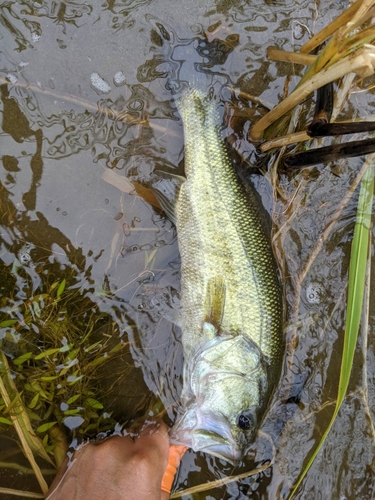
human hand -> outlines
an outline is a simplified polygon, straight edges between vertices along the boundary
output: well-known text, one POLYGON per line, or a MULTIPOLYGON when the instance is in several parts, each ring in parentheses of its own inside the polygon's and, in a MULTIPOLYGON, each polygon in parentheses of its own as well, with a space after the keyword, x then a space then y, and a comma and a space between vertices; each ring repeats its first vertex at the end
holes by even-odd
POLYGON ((128 436, 115 436, 107 438, 99 444, 92 442, 84 445, 75 452, 68 465, 67 461, 63 464, 47 495, 46 500, 161 500, 169 497, 165 493, 161 494, 161 485, 162 477, 167 465, 169 446, 168 427, 160 420, 154 421, 143 427, 138 437, 134 438, 128 436))

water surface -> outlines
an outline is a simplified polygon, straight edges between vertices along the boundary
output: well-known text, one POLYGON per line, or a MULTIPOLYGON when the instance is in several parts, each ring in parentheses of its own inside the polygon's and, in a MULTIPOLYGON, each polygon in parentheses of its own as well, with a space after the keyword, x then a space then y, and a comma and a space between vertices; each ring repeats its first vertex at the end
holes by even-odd
MULTIPOLYGON (((223 134, 247 164, 255 161, 255 148, 245 138, 251 122, 265 110, 241 97, 239 90, 275 105, 283 94, 285 75, 292 74, 291 86, 295 85, 302 70, 267 61, 265 53, 269 45, 294 51, 347 6, 341 2, 285 1, 281 2, 136 0, 92 2, 9 1, 0 6, 2 132, 0 136, 1 164, 0 321, 13 319, 18 322, 0 329, 0 335, 19 390, 23 388, 29 405, 37 390, 26 386, 21 369, 11 363, 23 352, 41 353, 52 342, 43 328, 53 320, 61 346, 69 345, 71 337, 82 339, 81 352, 64 361, 68 376, 77 377, 84 371, 86 399, 68 403, 67 392, 54 387, 53 404, 60 408, 61 422, 73 447, 85 436, 95 435, 98 414, 100 430, 113 429, 116 421, 126 425, 162 403, 167 409, 165 417, 172 423, 179 400, 182 366, 181 334, 175 321, 179 306, 180 265, 175 227, 161 211, 129 191, 122 181, 129 179, 149 187, 161 171, 183 174, 183 131, 174 101, 174 93, 183 82, 192 79, 213 89, 223 120, 223 134), (104 356, 109 360, 91 371, 79 366, 104 356), (104 407, 80 410, 89 397, 104 407), (245 118, 230 119, 237 108, 249 108, 245 118), (67 283, 60 297, 55 294, 64 279, 67 283)), ((273 219, 279 260, 283 273, 287 316, 286 339, 296 339, 294 356, 287 358, 283 378, 263 430, 273 439, 274 448, 264 434, 258 438, 247 461, 237 470, 212 457, 191 452, 185 454, 175 485, 176 490, 248 470, 274 459, 274 465, 258 475, 193 497, 203 499, 284 498, 329 420, 336 395, 345 320, 347 270, 358 191, 342 211, 331 232, 322 240, 323 234, 364 160, 355 159, 339 163, 339 176, 320 166, 290 178, 280 176, 282 194, 275 200, 267 178, 251 177, 273 219), (295 279, 308 265, 308 272, 301 284, 295 279), (311 258, 320 241, 322 245, 315 259, 311 258)), ((375 367, 372 308, 367 341, 361 336, 348 398, 323 449, 297 494, 297 498, 374 499, 374 436, 373 432, 375 367)), ((0 470, 0 486, 39 491, 30 476, 4 468, 0 470)), ((373 94, 357 91, 345 108, 347 116, 372 114, 373 94)), ((14 437, 4 423, 0 440, 0 461, 13 461, 14 437)), ((42 394, 32 411, 38 416, 50 406, 42 394)), ((69 397, 79 392, 84 381, 69 381, 69 397)))

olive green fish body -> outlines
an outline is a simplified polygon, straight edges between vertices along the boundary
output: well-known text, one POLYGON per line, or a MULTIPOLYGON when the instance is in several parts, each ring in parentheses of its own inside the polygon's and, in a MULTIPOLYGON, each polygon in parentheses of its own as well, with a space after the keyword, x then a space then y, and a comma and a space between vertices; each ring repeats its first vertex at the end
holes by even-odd
POLYGON ((175 426, 172 440, 213 454, 234 462, 238 460, 259 424, 260 415, 267 405, 279 372, 283 347, 281 335, 281 292, 271 248, 264 231, 261 217, 253 192, 244 189, 232 167, 218 128, 219 119, 214 102, 207 102, 204 94, 197 90, 190 90, 178 101, 178 108, 183 121, 185 140, 185 169, 186 181, 182 184, 176 204, 176 221, 181 260, 181 323, 185 362, 184 388, 182 398, 185 412, 175 426))

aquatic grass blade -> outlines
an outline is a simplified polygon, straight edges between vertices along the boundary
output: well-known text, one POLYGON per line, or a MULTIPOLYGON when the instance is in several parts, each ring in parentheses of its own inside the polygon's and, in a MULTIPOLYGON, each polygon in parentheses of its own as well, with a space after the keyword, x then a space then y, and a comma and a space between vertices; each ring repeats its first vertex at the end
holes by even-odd
POLYGON ((325 431, 297 481, 293 486, 287 500, 292 498, 306 475, 323 445, 335 421, 347 391, 356 347, 363 305, 367 260, 370 247, 372 205, 374 189, 374 176, 375 160, 373 154, 367 161, 369 165, 361 182, 357 211, 357 215, 352 243, 349 270, 345 333, 338 390, 338 394, 334 411, 330 421, 325 431))
POLYGON ((14 420, 15 418, 24 430, 25 438, 30 448, 53 466, 55 465, 52 459, 45 451, 39 438, 35 434, 31 424, 27 413, 19 396, 19 394, 12 378, 9 366, 6 358, 3 352, 0 351, 0 367, 3 363, 4 370, 8 377, 0 375, 0 394, 3 398, 8 410, 10 408, 15 415, 9 415, 14 424, 14 420), (17 401, 17 405, 15 405, 15 401, 17 401))
POLYGON ((34 471, 35 475, 44 494, 48 491, 48 486, 34 457, 34 451, 54 466, 53 462, 45 451, 41 442, 34 433, 32 427, 25 409, 20 398, 17 398, 19 394, 11 377, 10 370, 6 357, 0 350, 0 359, 4 370, 0 375, 0 394, 8 408, 13 405, 10 415, 10 419, 12 422, 20 440, 22 447, 24 453, 34 471), (17 404, 13 404, 16 397, 18 400, 17 404), (15 393, 15 398, 11 396, 15 393))
POLYGON ((63 279, 60 284, 59 286, 56 294, 57 298, 60 298, 65 288, 66 284, 66 280, 64 279, 63 279))

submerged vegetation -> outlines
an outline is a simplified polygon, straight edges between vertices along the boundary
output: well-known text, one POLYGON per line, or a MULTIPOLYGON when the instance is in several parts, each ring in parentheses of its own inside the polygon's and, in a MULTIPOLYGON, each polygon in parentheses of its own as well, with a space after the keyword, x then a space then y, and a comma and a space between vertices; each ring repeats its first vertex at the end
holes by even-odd
POLYGON ((82 298, 78 290, 69 290, 65 280, 52 283, 47 293, 38 294, 28 299, 20 306, 12 306, 0 323, 0 433, 12 427, 16 431, 24 453, 33 469, 44 494, 48 488, 34 456, 38 456, 57 468, 61 465, 67 450, 65 432, 70 432, 71 436, 89 437, 114 428, 115 421, 103 410, 96 372, 98 367, 110 359, 127 344, 118 336, 118 327, 109 316, 98 312, 90 300, 82 298))

